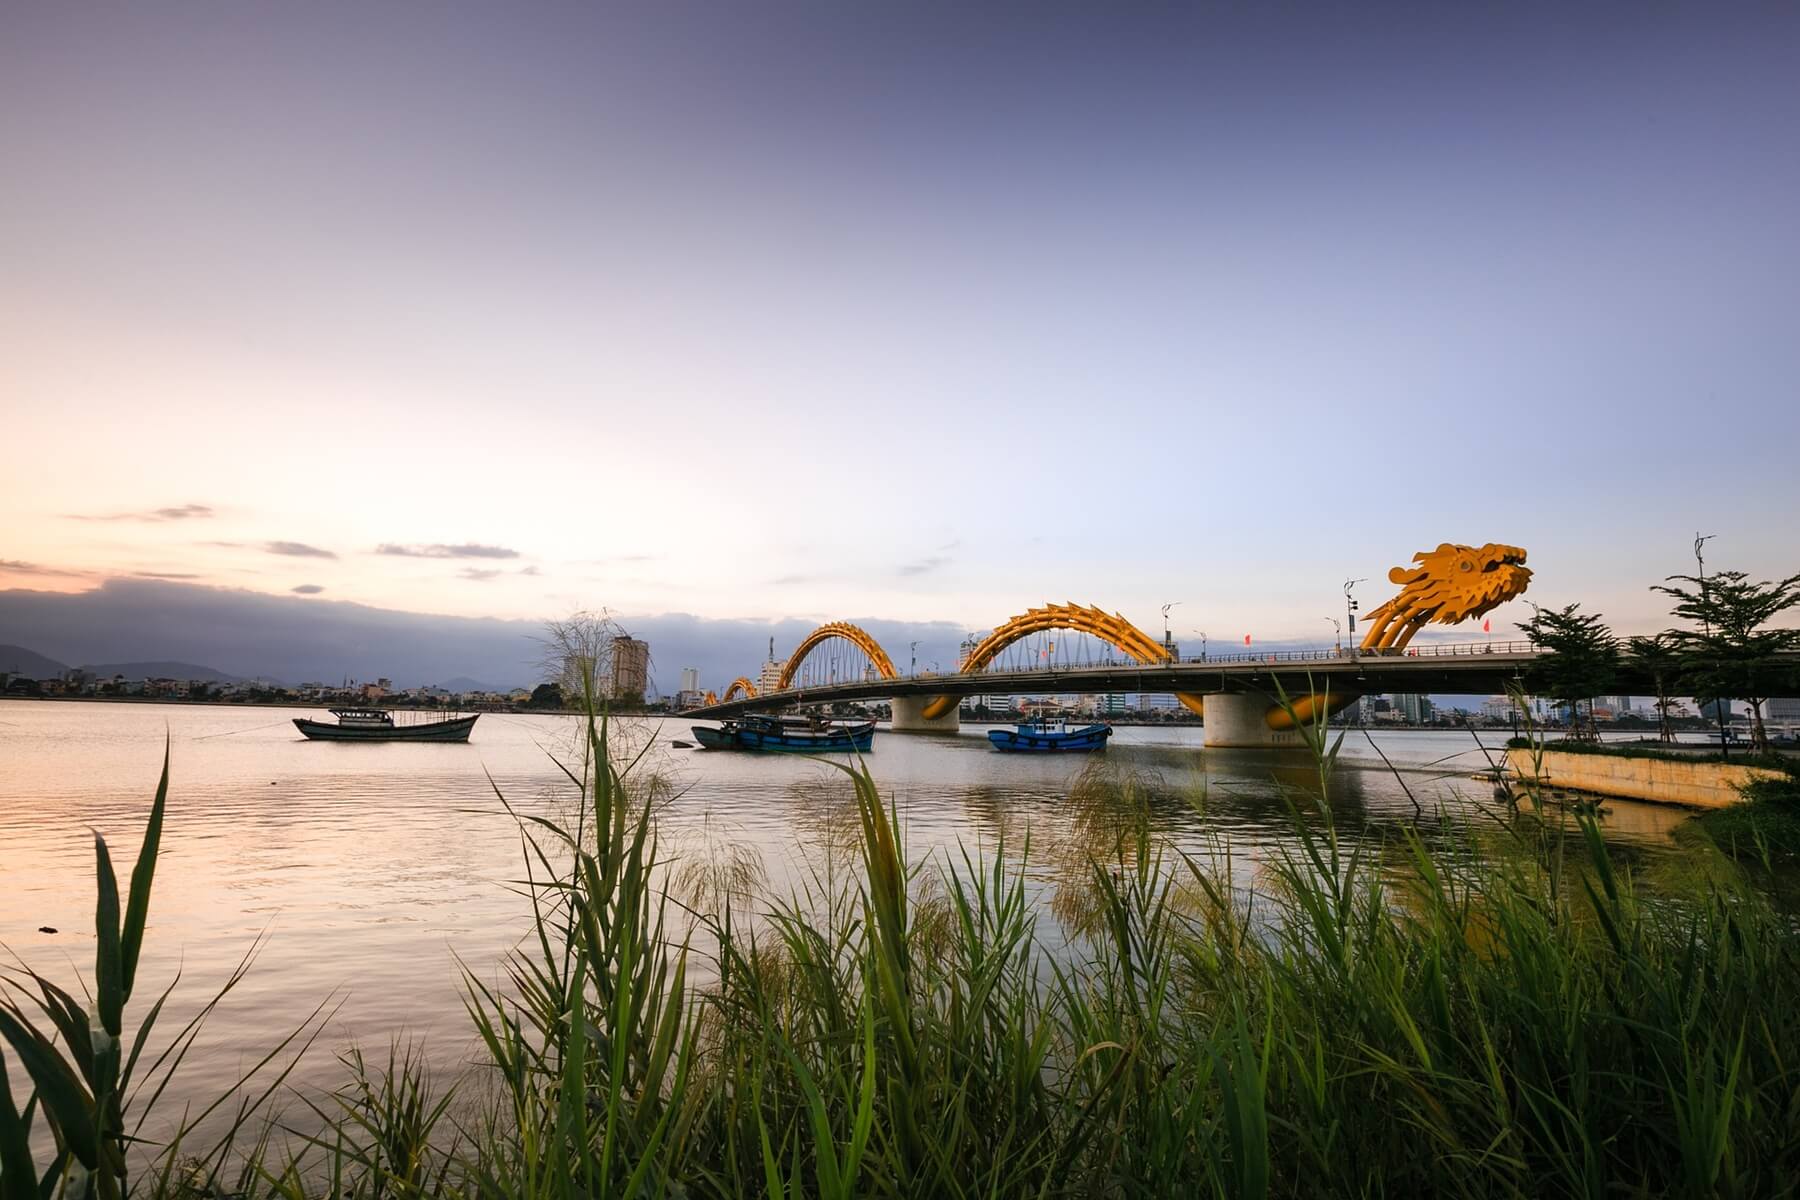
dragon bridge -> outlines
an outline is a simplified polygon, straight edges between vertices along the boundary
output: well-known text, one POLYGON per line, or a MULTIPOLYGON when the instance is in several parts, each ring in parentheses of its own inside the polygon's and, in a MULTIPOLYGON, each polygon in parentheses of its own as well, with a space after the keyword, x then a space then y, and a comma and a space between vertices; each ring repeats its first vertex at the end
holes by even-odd
MULTIPOLYGON (((1532 577, 1523 548, 1492 542, 1479 547, 1447 543, 1413 555, 1413 566, 1393 567, 1388 578, 1402 590, 1369 613, 1359 652, 1372 655, 1401 655, 1418 631, 1431 624, 1452 625, 1481 616, 1525 591, 1532 577)), ((1140 664, 1152 666, 1168 662, 1168 648, 1118 614, 1071 603, 1035 607, 1004 622, 972 649, 957 673, 967 677, 983 673, 1009 646, 1033 634, 1054 630, 1076 631, 1104 641, 1140 664)), ((1255 725, 1276 734, 1339 711, 1360 698, 1360 693, 1339 688, 1302 694, 1283 705, 1252 694, 1220 694, 1216 721, 1209 721, 1208 745, 1234 744, 1224 737, 1215 742, 1211 728, 1215 723, 1247 738, 1255 725)), ((807 657, 827 642, 842 641, 864 655, 881 679, 899 679, 890 657, 866 630, 841 620, 817 627, 802 640, 781 668, 775 691, 789 690, 807 657)), ((952 695, 937 695, 914 710, 927 721, 937 721, 954 715, 959 700, 952 695)), ((708 703, 758 697, 756 685, 740 676, 717 701, 709 692, 708 703)), ((1206 697, 1192 693, 1176 693, 1181 703, 1196 714, 1206 715, 1206 697)), ((1247 740, 1238 744, 1267 744, 1247 740)))

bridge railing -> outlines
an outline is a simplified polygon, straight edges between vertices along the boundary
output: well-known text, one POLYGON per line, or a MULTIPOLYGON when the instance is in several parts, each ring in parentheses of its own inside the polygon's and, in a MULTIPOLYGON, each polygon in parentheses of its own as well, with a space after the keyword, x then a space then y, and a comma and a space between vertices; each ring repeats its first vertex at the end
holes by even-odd
MULTIPOLYGON (((1451 643, 1431 642, 1411 645, 1401 650, 1366 651, 1348 646, 1285 650, 1229 652, 1176 657, 1164 663, 1143 663, 1133 659, 1102 659, 1085 662, 1052 662, 1041 666, 1009 667, 997 662, 981 674, 1012 675, 1041 673, 1050 676, 1091 669, 1146 670, 1169 665, 1317 664, 1326 665, 1337 662, 1421 658, 1463 658, 1497 654, 1508 655, 1535 653, 1540 649, 1532 642, 1520 640, 1498 641, 1485 640, 1477 642, 1451 643)), ((792 691, 863 682, 855 679, 833 679, 824 681, 812 679, 792 691)), ((900 677, 910 680, 960 677, 958 672, 915 671, 900 677)))
POLYGON ((1494 654, 1520 654, 1537 652, 1538 646, 1528 641, 1482 642, 1468 643, 1428 643, 1409 646, 1404 649, 1367 651, 1344 646, 1335 648, 1258 652, 1254 651, 1181 657, 1176 661, 1182 664, 1212 664, 1282 662, 1330 662, 1351 659, 1388 659, 1422 657, 1467 657, 1494 654))

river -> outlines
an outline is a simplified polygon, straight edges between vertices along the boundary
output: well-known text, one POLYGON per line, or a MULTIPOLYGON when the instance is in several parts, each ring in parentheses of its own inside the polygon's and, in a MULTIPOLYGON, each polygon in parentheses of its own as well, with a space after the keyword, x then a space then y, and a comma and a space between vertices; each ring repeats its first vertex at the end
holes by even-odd
MULTIPOLYGON (((290 721, 301 709, 4 700, 0 705, 0 943, 28 964, 67 985, 93 968, 93 829, 106 836, 124 887, 151 806, 166 734, 173 758, 167 821, 141 966, 140 997, 183 973, 169 1016, 180 1020, 258 946, 246 979, 213 1015, 171 1095, 210 1098, 324 1001, 336 1012, 293 1078, 302 1088, 331 1087, 343 1078, 332 1054, 354 1044, 383 1055, 393 1038, 419 1039, 435 1065, 452 1072, 470 1047, 457 960, 486 978, 527 930, 525 902, 508 885, 521 875, 520 829, 494 796, 497 787, 519 811, 560 817, 571 810, 566 782, 550 757, 571 745, 572 718, 485 714, 468 745, 313 743, 299 738, 290 721)), ((644 761, 673 791, 660 816, 663 843, 690 857, 727 850, 761 868, 775 893, 794 886, 843 824, 849 787, 841 772, 809 759, 673 749, 688 725, 674 721, 637 727, 653 748, 644 761)), ((1070 786, 1086 764, 1081 760, 991 753, 982 727, 966 726, 958 737, 879 734, 868 765, 904 818, 910 855, 990 849, 1003 833, 1016 849, 1028 832, 1039 846, 1066 838, 1070 786)), ((1248 868, 1293 836, 1287 797, 1313 786, 1313 767, 1293 752, 1201 751, 1196 726, 1118 728, 1103 766, 1147 781, 1154 827, 1168 845, 1213 853, 1223 844, 1248 868)), ((1360 732, 1347 737, 1331 800, 1340 829, 1373 838, 1414 819, 1414 800, 1482 820, 1492 788, 1467 777, 1485 763, 1470 733, 1394 731, 1373 736, 1397 770, 1388 770, 1360 732)), ((1606 816, 1613 839, 1654 853, 1683 812, 1616 801, 1606 816)), ((1040 859, 1028 869, 1048 877, 1056 866, 1040 859)))

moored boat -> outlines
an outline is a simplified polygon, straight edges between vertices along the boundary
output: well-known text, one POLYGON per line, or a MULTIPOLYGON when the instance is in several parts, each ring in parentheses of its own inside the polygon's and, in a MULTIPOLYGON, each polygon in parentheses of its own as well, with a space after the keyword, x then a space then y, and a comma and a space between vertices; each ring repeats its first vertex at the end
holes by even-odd
POLYGON ((875 725, 873 720, 853 722, 831 722, 804 716, 778 716, 754 714, 723 721, 718 728, 694 726, 691 733, 702 748, 797 753, 866 752, 871 750, 875 725))
POLYGON ((988 737, 994 749, 1007 752, 1084 753, 1104 750, 1113 730, 1109 725, 1098 723, 1070 730, 1066 722, 1041 719, 1016 725, 1013 729, 989 730, 988 737))
POLYGON ((396 723, 391 712, 379 709, 334 708, 330 710, 338 719, 335 724, 302 718, 294 718, 294 724, 305 737, 313 740, 466 742, 480 714, 412 723, 396 723))

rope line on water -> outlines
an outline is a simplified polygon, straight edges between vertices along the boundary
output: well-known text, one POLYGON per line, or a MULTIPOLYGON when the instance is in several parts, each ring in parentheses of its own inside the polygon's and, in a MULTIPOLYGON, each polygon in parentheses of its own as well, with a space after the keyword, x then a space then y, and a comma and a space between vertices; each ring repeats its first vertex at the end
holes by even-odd
POLYGON ((227 731, 208 735, 204 735, 191 739, 196 741, 256 731, 289 724, 291 720, 281 720, 243 729, 227 731))

